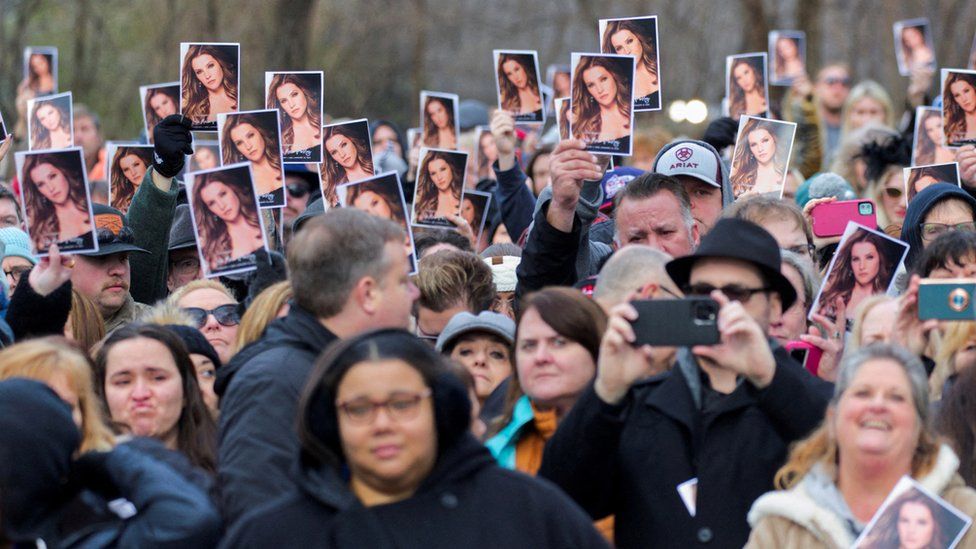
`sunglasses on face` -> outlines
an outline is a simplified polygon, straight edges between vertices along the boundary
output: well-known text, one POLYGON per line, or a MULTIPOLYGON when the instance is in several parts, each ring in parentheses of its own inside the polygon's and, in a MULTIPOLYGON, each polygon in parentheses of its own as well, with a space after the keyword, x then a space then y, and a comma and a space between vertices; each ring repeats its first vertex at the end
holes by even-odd
POLYGON ((903 194, 903 190, 896 187, 888 187, 884 189, 884 191, 887 197, 894 199, 901 198, 903 194))
POLYGON ((288 194, 293 198, 300 198, 304 197, 310 193, 309 189, 302 185, 290 184, 286 186, 288 194))
POLYGON ((697 284, 687 285, 683 290, 686 296, 709 296, 715 289, 719 290, 732 301, 747 302, 754 294, 768 292, 774 289, 769 287, 751 288, 746 288, 736 285, 729 285, 718 287, 705 283, 695 283, 697 284))
POLYGON ((844 87, 850 87, 851 83, 851 79, 846 77, 827 77, 822 81, 826 84, 831 86, 834 85, 841 85, 844 87))
POLYGON ((184 313, 188 314, 195 323, 197 328, 201 328, 206 324, 208 316, 212 314, 219 324, 226 327, 237 326, 240 322, 241 317, 238 304, 227 304, 215 308, 211 310, 195 307, 186 307, 181 309, 184 313))

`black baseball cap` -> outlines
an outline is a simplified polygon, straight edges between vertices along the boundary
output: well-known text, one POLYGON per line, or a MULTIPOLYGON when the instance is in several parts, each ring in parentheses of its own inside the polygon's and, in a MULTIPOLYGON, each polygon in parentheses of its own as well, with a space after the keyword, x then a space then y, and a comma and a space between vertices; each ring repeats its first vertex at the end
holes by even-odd
POLYGON ((127 223, 124 215, 117 209, 98 203, 93 203, 93 210, 99 249, 95 252, 85 253, 79 255, 97 257, 123 252, 131 252, 150 253, 146 250, 134 245, 134 235, 127 223))

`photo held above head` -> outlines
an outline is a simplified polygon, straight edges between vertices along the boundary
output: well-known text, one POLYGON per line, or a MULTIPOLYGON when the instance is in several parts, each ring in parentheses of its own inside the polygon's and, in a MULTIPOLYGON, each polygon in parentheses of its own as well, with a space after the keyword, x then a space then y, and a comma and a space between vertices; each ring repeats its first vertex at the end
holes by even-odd
POLYGON ((636 58, 626 55, 572 53, 572 93, 570 101, 569 131, 572 138, 582 140, 589 151, 629 156, 632 151, 632 136, 634 128, 634 116, 633 99, 636 58))
POLYGON ((438 227, 454 227, 450 219, 461 214, 462 200, 468 154, 463 152, 435 149, 421 148, 413 201, 413 212, 411 218, 411 225, 438 227))
POLYGON ((323 117, 323 86, 324 78, 322 72, 265 72, 266 108, 280 110, 282 147, 284 154, 284 162, 318 163, 322 161, 321 136, 323 117))
POLYGON ((251 165, 255 188, 259 196, 259 207, 264 208, 277 208, 285 205, 284 175, 278 110, 247 111, 229 114, 222 113, 217 116, 219 146, 222 166, 247 160, 251 165))
POLYGON ((517 121, 523 123, 544 123, 546 118, 539 83, 539 75, 537 55, 535 51, 509 50, 495 50, 493 54, 497 74, 498 108, 511 112, 517 121))
POLYGON ((660 62, 658 48, 658 21, 656 16, 623 19, 600 19, 599 26, 602 53, 634 56, 636 60, 634 79, 633 107, 636 112, 658 110, 662 108, 660 76, 660 62))
POLYGON ((195 131, 217 131, 217 114, 239 111, 240 45, 235 43, 180 43, 180 74, 180 113, 190 119, 195 131))
POLYGON ((328 125, 322 128, 322 143, 324 148, 323 161, 319 167, 322 195, 328 198, 331 206, 336 204, 335 196, 337 186, 371 177, 375 174, 372 146, 367 119, 362 119, 328 125))
POLYGON ((457 149, 460 130, 459 99, 457 95, 426 91, 421 91, 420 99, 421 142, 422 146, 446 149, 457 149))
POLYGON ((731 118, 738 119, 743 115, 765 116, 769 109, 769 91, 767 85, 767 53, 762 53, 735 55, 726 57, 726 97, 728 101, 728 113, 731 118))

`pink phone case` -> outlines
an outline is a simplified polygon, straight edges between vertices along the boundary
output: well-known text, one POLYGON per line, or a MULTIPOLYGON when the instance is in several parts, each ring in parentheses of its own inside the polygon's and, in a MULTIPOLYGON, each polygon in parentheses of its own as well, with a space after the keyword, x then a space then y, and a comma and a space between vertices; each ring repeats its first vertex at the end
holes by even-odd
POLYGON ((877 229, 876 207, 872 200, 858 199, 820 204, 811 210, 812 222, 812 230, 815 236, 824 238, 842 235, 851 220, 872 229, 877 229), (866 214, 861 212, 862 204, 870 204, 870 213, 866 214))

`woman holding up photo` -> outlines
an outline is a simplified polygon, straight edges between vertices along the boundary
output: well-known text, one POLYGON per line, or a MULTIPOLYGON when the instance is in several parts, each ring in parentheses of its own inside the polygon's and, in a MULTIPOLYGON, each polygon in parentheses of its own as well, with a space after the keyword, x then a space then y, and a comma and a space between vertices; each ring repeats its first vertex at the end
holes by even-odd
POLYGON ((429 222, 434 219, 448 219, 458 214, 460 206, 462 184, 464 175, 463 168, 447 153, 439 151, 430 151, 424 159, 420 169, 416 192, 416 201, 414 205, 415 217, 414 223, 422 223, 429 222))
POLYGON ((156 125, 169 115, 178 114, 178 104, 179 100, 178 95, 178 86, 164 86, 147 90, 145 98, 144 109, 146 117, 147 135, 150 143, 153 143, 153 131, 156 125))
POLYGON ((769 121, 750 119, 743 129, 741 139, 746 141, 739 146, 734 162, 735 174, 731 179, 733 184, 733 194, 737 198, 745 194, 760 194, 779 191, 786 171, 785 161, 778 152, 778 137, 775 124, 769 121))
POLYGON ((128 210, 130 204, 149 167, 153 162, 151 150, 147 148, 129 147, 120 147, 116 153, 111 166, 112 179, 111 183, 112 197, 111 206, 124 213, 128 210))
POLYGON ((83 236, 90 236, 93 227, 88 208, 84 176, 81 171, 82 165, 77 156, 65 154, 26 155, 23 168, 23 185, 31 238, 37 251, 45 251, 52 244, 83 236))
POLYGON ((216 114, 236 111, 238 107, 237 62, 230 54, 232 48, 203 44, 190 45, 184 57, 182 78, 183 100, 183 114, 195 124, 216 121, 216 114))
POLYGON ((59 101, 53 100, 52 101, 40 102, 36 105, 31 120, 31 150, 60 149, 72 146, 73 140, 71 129, 70 113, 59 105, 59 101))
POLYGON ((887 244, 883 237, 870 232, 859 229, 852 234, 836 252, 836 259, 822 293, 818 307, 820 314, 832 318, 843 303, 847 319, 853 319, 859 304, 870 296, 885 293, 897 267, 884 252, 887 244))
MULTIPOLYGON (((258 114, 241 114, 227 117, 222 133, 221 149, 223 157, 223 165, 246 161, 250 161, 256 190, 260 197, 269 196, 267 203, 280 204, 284 203, 284 191, 280 148, 274 128, 269 127, 267 116, 264 120, 258 114)), ((262 205, 266 202, 262 197, 262 205)))
POLYGON ((624 151, 629 150, 629 141, 631 132, 632 88, 631 76, 624 69, 624 64, 613 58, 597 56, 583 56, 576 68, 573 81, 573 111, 572 131, 575 138, 581 139, 589 144, 611 141, 619 141, 624 143, 617 148, 624 151))
POLYGON ((275 108, 281 112, 281 130, 282 144, 285 154, 303 151, 311 151, 310 157, 318 158, 318 148, 321 144, 321 127, 320 100, 318 91, 309 86, 309 82, 300 75, 287 74, 277 74, 273 77, 268 90, 267 108, 275 108))
POLYGON ((231 172, 214 172, 199 176, 193 190, 193 202, 194 214, 200 237, 200 248, 212 271, 217 270, 230 261, 246 256, 261 248, 264 244, 258 212, 251 190, 240 176, 242 169, 231 172))
POLYGON ((615 20, 608 22, 603 37, 602 50, 607 53, 633 56, 637 59, 634 86, 635 104, 653 109, 660 106, 657 58, 656 48, 652 37, 636 20, 615 20))
POLYGON ((512 53, 499 53, 497 75, 501 99, 501 108, 516 115, 530 116, 534 119, 541 118, 542 110, 542 104, 534 61, 532 55, 512 53))
POLYGON ((455 130, 454 108, 451 100, 444 98, 432 96, 428 96, 425 102, 423 128, 424 133, 423 140, 423 146, 453 149, 457 147, 457 137, 455 130))
POLYGON ((738 58, 733 61, 730 72, 730 87, 729 108, 730 116, 735 119, 744 114, 749 115, 760 115, 767 112, 768 108, 766 97, 766 88, 762 69, 759 62, 759 58, 738 58))
POLYGON ((945 116, 945 132, 949 144, 976 142, 976 74, 953 72, 949 72, 944 84, 943 109, 945 116))

